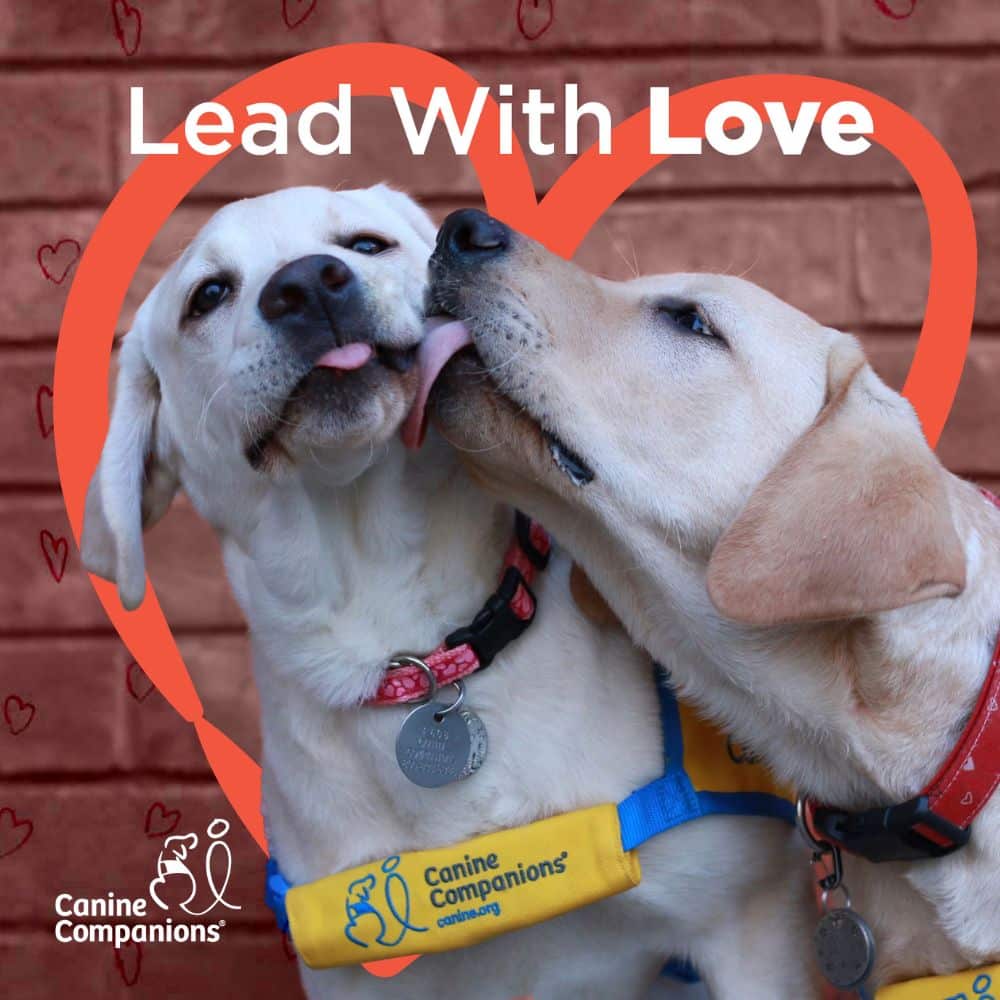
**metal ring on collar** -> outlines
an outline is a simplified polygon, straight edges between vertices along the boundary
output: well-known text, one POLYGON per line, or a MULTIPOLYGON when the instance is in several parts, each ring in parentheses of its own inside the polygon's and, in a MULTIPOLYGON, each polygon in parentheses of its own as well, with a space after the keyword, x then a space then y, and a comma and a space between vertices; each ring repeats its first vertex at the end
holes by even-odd
POLYGON ((462 705, 465 695, 465 683, 460 679, 452 683, 458 693, 456 700, 449 706, 436 713, 435 717, 438 721, 448 714, 457 709, 462 705))
POLYGON ((427 677, 429 687, 427 696, 422 703, 431 701, 435 698, 438 688, 437 679, 433 671, 425 661, 415 655, 404 653, 396 653, 389 661, 389 669, 395 669, 405 666, 415 666, 427 677))
POLYGON ((804 797, 798 797, 796 803, 796 826, 799 832, 809 847, 819 854, 826 854, 832 850, 832 845, 828 842, 817 838, 811 830, 806 817, 806 806, 804 797))
POLYGON ((829 912, 829 900, 833 892, 838 891, 842 893, 843 899, 843 908, 848 910, 852 908, 851 898, 847 887, 841 883, 836 889, 826 890, 821 891, 821 906, 824 913, 829 912))

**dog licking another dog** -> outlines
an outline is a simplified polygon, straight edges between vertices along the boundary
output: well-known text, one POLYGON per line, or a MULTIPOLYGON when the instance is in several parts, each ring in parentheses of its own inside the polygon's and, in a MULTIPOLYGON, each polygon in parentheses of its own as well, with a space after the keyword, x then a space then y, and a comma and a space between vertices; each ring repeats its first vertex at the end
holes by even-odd
MULTIPOLYGON (((89 495, 82 550, 89 569, 117 582, 125 606, 142 601, 145 578, 141 532, 163 514, 180 487, 220 537, 228 577, 250 627, 263 737, 263 803, 269 848, 294 885, 402 852, 437 847, 574 809, 622 799, 664 770, 662 735, 650 661, 617 627, 595 624, 580 612, 570 593, 570 561, 558 550, 534 585, 538 609, 532 626, 467 683, 466 702, 489 730, 489 755, 481 768, 465 780, 429 790, 407 780, 392 751, 411 704, 373 704, 394 654, 432 651, 456 628, 469 622, 493 591, 516 525, 512 508, 476 488, 462 469, 457 452, 433 431, 419 454, 405 449, 398 433, 422 385, 416 360, 422 337, 427 264, 436 233, 425 213, 399 192, 378 186, 364 191, 287 190, 226 206, 212 218, 145 299, 121 348, 118 386, 107 442, 89 495)), ((711 817, 656 838, 640 849, 644 881, 628 893, 467 949, 425 956, 394 979, 376 978, 360 967, 301 971, 309 996, 598 998, 644 996, 670 956, 696 963, 716 996, 808 996, 813 978, 804 919, 811 899, 798 865, 804 853, 792 829, 770 818, 711 817)), ((373 920, 356 891, 348 899, 351 934, 365 942, 373 920)), ((382 913, 390 937, 400 930, 382 913)))
MULTIPOLYGON (((711 275, 677 275, 618 284, 593 278, 480 212, 455 213, 441 230, 405 195, 382 186, 357 192, 300 187, 228 205, 213 217, 144 301, 124 342, 109 435, 89 493, 82 552, 88 569, 117 583, 124 606, 137 607, 146 587, 142 535, 182 488, 220 537, 230 583, 250 626, 263 736, 263 799, 269 846, 294 884, 391 855, 449 843, 625 796, 663 772, 663 739, 649 656, 664 664, 680 694, 797 788, 821 801, 852 809, 909 799, 946 757, 981 686, 1000 619, 995 583, 1000 517, 975 489, 941 470, 906 403, 875 378, 853 338, 824 328, 749 283, 711 275), (392 657, 435 649, 492 594, 515 525, 512 503, 540 520, 562 544, 536 583, 536 622, 468 681, 465 698, 489 731, 488 760, 466 779, 432 790, 408 782, 392 750, 409 705, 378 703, 392 657), (577 559, 614 614, 570 566, 577 559)), ((644 879, 636 889, 536 926, 418 962, 390 980, 353 968, 301 971, 309 996, 645 997, 668 957, 694 962, 712 997, 819 997, 809 853, 791 828, 775 819, 712 816, 681 826, 640 847, 644 879)), ((998 960, 1000 912, 995 836, 1000 807, 991 801, 978 817, 971 845, 942 860, 884 867, 848 861, 847 881, 879 944, 872 985, 998 960)))

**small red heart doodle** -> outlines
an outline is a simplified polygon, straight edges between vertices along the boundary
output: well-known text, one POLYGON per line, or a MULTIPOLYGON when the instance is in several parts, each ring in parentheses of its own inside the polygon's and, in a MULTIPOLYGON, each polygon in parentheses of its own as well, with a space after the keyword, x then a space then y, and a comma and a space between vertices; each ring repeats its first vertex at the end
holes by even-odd
POLYGON ((281 933, 282 943, 285 956, 290 961, 295 961, 297 957, 297 953, 293 943, 289 934, 285 933, 281 933))
POLYGON ((283 19, 287 28, 294 29, 303 23, 313 12, 317 4, 317 0, 282 0, 281 10, 283 19))
POLYGON ((52 576, 57 583, 61 581, 65 571, 68 555, 68 543, 65 537, 57 537, 44 528, 40 533, 39 538, 41 547, 52 576))
POLYGON ((149 838, 165 836, 173 832, 179 824, 181 816, 179 810, 167 810, 161 802, 154 802, 147 811, 145 819, 145 833, 149 838))
POLYGON ((53 430, 51 415, 53 393, 51 387, 42 384, 37 390, 35 404, 38 426, 43 439, 48 438, 53 430))
POLYGON ((3 717, 11 734, 17 736, 24 732, 33 721, 36 711, 36 705, 25 701, 13 694, 8 696, 4 702, 3 711, 3 717))
POLYGON ((115 965, 125 985, 130 987, 136 985, 140 975, 142 963, 142 947, 140 943, 133 941, 129 941, 120 947, 113 947, 115 965))
POLYGON ((139 9, 130 5, 126 0, 111 0, 111 7, 114 24, 114 33, 125 56, 133 56, 137 51, 141 42, 142 28, 142 15, 139 9))
POLYGON ((880 12, 889 17, 895 20, 902 20, 910 17, 915 11, 917 0, 908 0, 909 4, 909 9, 904 11, 898 11, 893 9, 889 4, 888 0, 874 0, 875 5, 880 12))
POLYGON ((38 248, 36 255, 37 261, 46 279, 56 284, 61 284, 80 256, 82 249, 80 244, 76 239, 64 237, 54 244, 44 244, 38 248))
POLYGON ((141 702, 150 694, 155 686, 136 661, 132 661, 126 667, 126 686, 129 693, 136 701, 141 702))
POLYGON ((523 37, 530 41, 534 41, 547 31, 553 22, 555 0, 517 0, 517 22, 518 28, 523 37))
POLYGON ((33 823, 29 820, 19 820, 11 807, 0 808, 0 858, 10 854, 22 847, 29 839, 33 832, 33 823))

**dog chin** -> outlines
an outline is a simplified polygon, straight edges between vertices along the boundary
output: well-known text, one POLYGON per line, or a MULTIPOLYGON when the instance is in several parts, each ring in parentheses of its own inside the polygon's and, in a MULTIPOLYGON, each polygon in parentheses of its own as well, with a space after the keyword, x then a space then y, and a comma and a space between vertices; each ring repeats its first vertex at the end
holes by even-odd
POLYGON ((362 369, 342 373, 329 369, 314 369, 299 382, 286 401, 280 417, 270 432, 266 432, 247 451, 247 459, 255 468, 274 469, 283 464, 328 458, 333 453, 363 448, 368 451, 390 439, 397 432, 414 398, 417 380, 414 372, 393 372, 379 365, 369 365, 362 369))

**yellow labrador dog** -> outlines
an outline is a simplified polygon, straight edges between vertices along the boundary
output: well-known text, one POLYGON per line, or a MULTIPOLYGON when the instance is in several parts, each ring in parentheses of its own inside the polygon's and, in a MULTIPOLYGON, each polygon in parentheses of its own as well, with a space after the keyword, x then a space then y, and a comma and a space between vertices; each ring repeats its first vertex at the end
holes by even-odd
MULTIPOLYGON (((878 953, 870 985, 1000 961, 1000 795, 990 795, 997 782, 996 667, 991 697, 985 686, 1000 626, 1000 510, 975 487, 945 472, 927 445, 910 404, 876 378, 855 338, 822 326, 746 280, 710 274, 680 274, 617 282, 595 278, 482 213, 467 210, 448 217, 431 261, 433 304, 462 321, 475 344, 447 365, 435 393, 437 421, 481 482, 546 522, 581 563, 637 642, 669 666, 683 693, 806 794, 836 809, 818 812, 840 832, 844 823, 867 823, 868 838, 844 837, 863 852, 904 858, 879 865, 847 855, 845 881, 873 930, 878 953), (904 808, 891 814, 900 830, 880 841, 881 808, 908 802, 925 790, 958 742, 961 747, 933 788, 950 800, 944 813, 977 812, 968 845, 936 858, 969 834, 910 822, 904 808)), ((453 331, 441 350, 427 343, 428 382, 468 340, 453 331)))
MULTIPOLYGON (((116 582, 126 608, 141 603, 145 584, 142 530, 161 516, 180 487, 220 537, 230 582, 249 622, 262 712, 264 809, 270 847, 288 880, 298 884, 399 852, 441 846, 557 813, 622 798, 663 772, 662 738, 649 661, 618 629, 598 627, 582 616, 570 595, 568 561, 557 552, 535 586, 539 611, 533 626, 468 681, 467 702, 487 725, 490 752, 479 771, 446 787, 427 789, 407 781, 394 756, 395 737, 412 705, 371 705, 395 653, 433 651, 454 628, 468 624, 494 588, 513 529, 513 512, 470 485, 452 450, 433 434, 420 456, 404 450, 398 431, 419 390, 415 353, 422 336, 426 267, 436 231, 423 211, 401 193, 380 186, 359 192, 298 188, 228 205, 213 217, 145 299, 122 346, 117 395, 107 442, 89 494, 82 551, 89 569, 116 582)), ((694 959, 717 997, 800 997, 810 992, 801 923, 786 917, 807 895, 784 823, 717 816, 658 837, 642 850, 643 883, 635 890, 544 924, 446 955, 426 956, 394 979, 379 979, 358 968, 301 972, 310 997, 435 998, 625 998, 642 996, 669 955, 694 959)))

